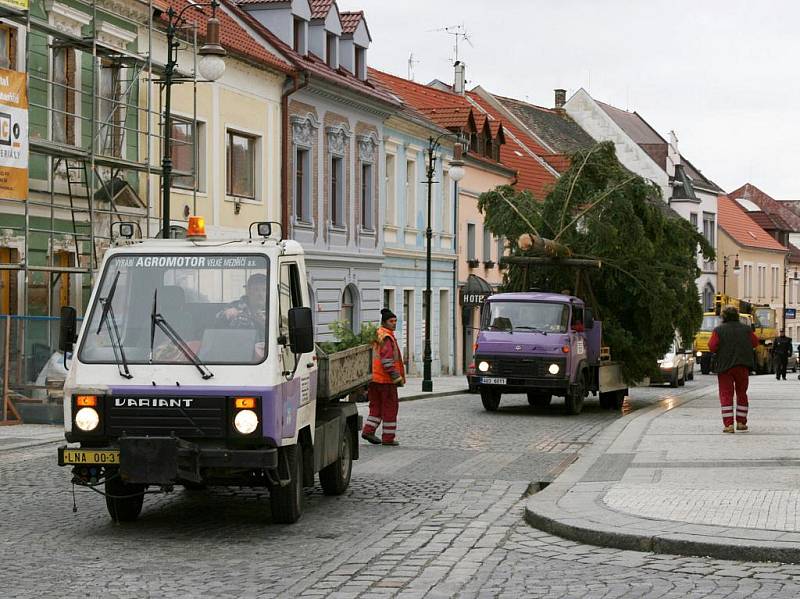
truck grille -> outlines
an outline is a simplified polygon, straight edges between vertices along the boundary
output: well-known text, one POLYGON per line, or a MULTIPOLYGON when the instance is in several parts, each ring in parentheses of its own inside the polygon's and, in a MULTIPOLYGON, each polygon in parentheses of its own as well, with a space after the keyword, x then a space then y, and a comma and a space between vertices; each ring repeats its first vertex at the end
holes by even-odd
POLYGON ((224 397, 181 398, 128 396, 106 398, 106 432, 109 436, 132 435, 168 436, 173 433, 180 438, 220 438, 226 436, 227 426, 226 401, 224 397), (175 400, 181 400, 177 406, 175 400))
POLYGON ((487 360, 492 365, 491 372, 498 375, 510 377, 516 377, 537 378, 546 377, 550 378, 563 377, 566 364, 566 358, 540 358, 493 357, 491 358, 480 358, 487 360), (551 375, 548 370, 549 366, 554 363, 559 365, 559 371, 558 375, 551 375))

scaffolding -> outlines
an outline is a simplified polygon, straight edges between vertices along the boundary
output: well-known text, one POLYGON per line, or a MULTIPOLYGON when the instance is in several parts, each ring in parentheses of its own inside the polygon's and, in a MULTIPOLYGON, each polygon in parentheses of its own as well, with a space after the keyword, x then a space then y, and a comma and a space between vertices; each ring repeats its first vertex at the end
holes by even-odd
MULTIPOLYGON (((42 388, 31 380, 40 363, 31 368, 30 359, 40 362, 57 349, 57 315, 62 304, 75 305, 81 314, 105 251, 112 243, 115 222, 136 221, 146 238, 157 234, 160 215, 158 196, 163 183, 159 152, 163 121, 162 101, 154 102, 154 93, 165 67, 153 60, 154 35, 164 28, 158 16, 164 11, 151 0, 125 0, 126 14, 121 15, 108 0, 38 0, 26 12, 0 5, 0 21, 25 28, 24 63, 18 62, 15 69, 28 72, 29 114, 46 115, 43 122, 29 124, 29 165, 43 165, 44 180, 32 176, 27 200, 0 199, 0 214, 17 220, 0 225, 0 291, 5 283, 8 299, 0 314, 14 315, 14 324, 6 326, 3 378, 3 407, 10 393, 19 401, 31 400, 33 390, 42 388), (49 66, 43 71, 34 67, 32 53, 44 54, 49 66), (51 17, 58 4, 59 13, 78 25, 71 28, 51 17), (34 239, 44 245, 45 259, 33 260, 34 239), (46 330, 42 330, 38 317, 45 316, 46 330), (33 336, 40 340, 37 349, 31 341, 33 336), (45 40, 46 48, 33 47, 45 40), (15 381, 10 374, 22 373, 15 381)), ((173 147, 190 146, 194 158, 191 171, 173 170, 173 177, 192 177, 196 182, 198 158, 197 137, 173 139, 173 147)), ((196 57, 197 28, 187 23, 181 42, 196 57)), ((194 85, 193 128, 196 122, 196 67, 182 78, 194 85)))

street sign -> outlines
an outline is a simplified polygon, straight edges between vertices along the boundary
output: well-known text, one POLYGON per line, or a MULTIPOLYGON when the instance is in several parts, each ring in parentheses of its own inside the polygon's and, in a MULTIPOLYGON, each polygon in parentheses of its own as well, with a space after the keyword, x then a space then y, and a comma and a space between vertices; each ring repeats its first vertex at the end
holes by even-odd
POLYGON ((786 308, 785 311, 785 318, 788 319, 795 319, 796 317, 796 309, 794 308, 786 308))

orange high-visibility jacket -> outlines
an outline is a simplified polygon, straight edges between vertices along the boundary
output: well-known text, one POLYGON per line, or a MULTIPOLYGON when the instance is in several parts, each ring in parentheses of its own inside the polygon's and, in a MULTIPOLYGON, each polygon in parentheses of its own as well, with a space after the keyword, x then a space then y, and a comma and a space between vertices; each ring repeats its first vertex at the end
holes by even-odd
POLYGON ((397 383, 405 380, 404 366, 400 350, 393 331, 384 327, 380 327, 377 332, 377 339, 373 346, 373 356, 372 381, 376 383, 397 383))

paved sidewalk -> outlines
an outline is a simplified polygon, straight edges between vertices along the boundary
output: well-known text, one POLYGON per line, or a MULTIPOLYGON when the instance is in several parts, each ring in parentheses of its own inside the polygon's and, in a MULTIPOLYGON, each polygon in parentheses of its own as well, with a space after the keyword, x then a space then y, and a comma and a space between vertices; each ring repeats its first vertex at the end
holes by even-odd
POLYGON ((433 392, 426 393, 422 392, 422 378, 408 378, 406 384, 398 390, 398 394, 400 401, 412 400, 425 398, 438 397, 467 393, 468 389, 467 378, 463 376, 445 376, 435 377, 432 379, 433 387, 433 392))
POLYGON ((64 425, 22 424, 16 425, 0 426, 0 452, 7 450, 18 449, 57 442, 61 442, 66 443, 64 436, 64 425))
POLYGON ((527 501, 525 518, 533 526, 575 541, 632 550, 754 561, 800 562, 800 402, 800 385, 797 380, 777 381, 771 376, 751 377, 750 392, 750 431, 723 435, 716 385, 682 395, 617 420, 601 434, 557 480, 527 501))

